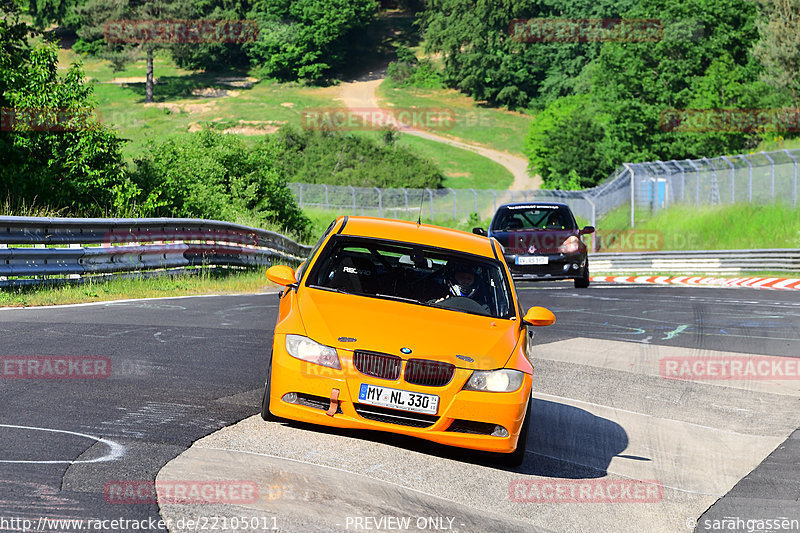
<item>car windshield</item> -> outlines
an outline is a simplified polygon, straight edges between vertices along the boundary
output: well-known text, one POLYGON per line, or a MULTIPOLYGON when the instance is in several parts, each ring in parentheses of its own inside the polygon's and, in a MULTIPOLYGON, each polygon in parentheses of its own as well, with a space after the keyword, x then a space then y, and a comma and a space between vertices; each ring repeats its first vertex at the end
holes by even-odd
POLYGON ((492 227, 493 231, 545 230, 575 230, 577 226, 569 207, 556 205, 523 205, 501 207, 495 217, 492 227))
POLYGON ((406 302, 413 304, 439 307, 451 310, 499 318, 515 317, 508 281, 499 262, 473 255, 407 243, 401 243, 370 238, 359 238, 335 236, 312 268, 305 286, 346 293, 406 302))

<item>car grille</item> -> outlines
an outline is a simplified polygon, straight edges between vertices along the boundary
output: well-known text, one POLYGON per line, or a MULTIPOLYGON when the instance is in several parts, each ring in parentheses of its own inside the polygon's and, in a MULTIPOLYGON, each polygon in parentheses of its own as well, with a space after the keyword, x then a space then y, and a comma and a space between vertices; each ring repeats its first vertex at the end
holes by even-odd
POLYGON ((440 418, 437 416, 408 412, 368 405, 355 403, 354 407, 358 415, 366 419, 387 423, 420 428, 426 428, 431 426, 440 418))
POLYGON ((400 357, 386 354, 356 350, 354 353, 353 360, 355 368, 363 374, 374 377, 384 379, 394 380, 399 379, 402 360, 400 357))
POLYGON ((440 387, 445 385, 450 382, 454 374, 455 368, 453 364, 427 360, 417 359, 409 359, 406 365, 405 376, 405 381, 412 384, 424 386, 440 387))

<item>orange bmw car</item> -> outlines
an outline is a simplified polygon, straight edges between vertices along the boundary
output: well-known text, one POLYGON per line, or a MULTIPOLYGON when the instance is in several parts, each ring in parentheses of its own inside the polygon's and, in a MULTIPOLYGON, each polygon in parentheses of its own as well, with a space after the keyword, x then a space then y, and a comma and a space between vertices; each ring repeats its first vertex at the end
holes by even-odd
POLYGON ((287 266, 274 266, 267 270, 268 279, 283 286, 262 404, 263 420, 282 418, 337 427, 386 431, 422 438, 442 444, 496 453, 497 462, 515 466, 523 462, 531 414, 530 403, 533 368, 528 356, 531 336, 526 327, 551 325, 556 318, 549 310, 534 306, 523 316, 500 245, 494 239, 426 224, 364 217, 341 217, 334 221, 296 272, 287 266))

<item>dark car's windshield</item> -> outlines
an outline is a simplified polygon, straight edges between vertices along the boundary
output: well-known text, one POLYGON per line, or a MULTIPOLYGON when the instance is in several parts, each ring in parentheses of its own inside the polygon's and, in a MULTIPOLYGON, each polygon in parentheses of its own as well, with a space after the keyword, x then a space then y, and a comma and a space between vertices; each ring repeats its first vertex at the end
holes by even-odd
POLYGON ((578 228, 569 207, 556 205, 521 205, 519 206, 504 206, 499 209, 492 224, 492 230, 496 232, 502 232, 524 230, 572 230, 578 228))
POLYGON ((499 262, 476 256, 435 248, 426 248, 418 245, 373 239, 335 236, 329 243, 309 274, 306 286, 437 307, 498 318, 510 318, 515 316, 508 281, 499 262))

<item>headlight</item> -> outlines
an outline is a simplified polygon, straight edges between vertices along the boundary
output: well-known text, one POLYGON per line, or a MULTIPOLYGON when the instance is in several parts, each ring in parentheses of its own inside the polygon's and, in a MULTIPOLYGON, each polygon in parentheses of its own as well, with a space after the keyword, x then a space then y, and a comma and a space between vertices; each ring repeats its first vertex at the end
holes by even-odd
POLYGON ((563 242, 559 248, 559 253, 573 253, 578 251, 579 247, 579 241, 578 236, 572 235, 563 242))
POLYGON ((522 385, 524 377, 524 373, 516 370, 505 369, 490 371, 474 371, 470 378, 464 386, 462 390, 468 390, 494 392, 512 392, 518 389, 522 385))
POLYGON ((320 344, 307 337, 291 334, 286 336, 285 346, 288 353, 292 356, 301 360, 328 367, 337 369, 341 369, 341 365, 336 351, 334 348, 320 344))

